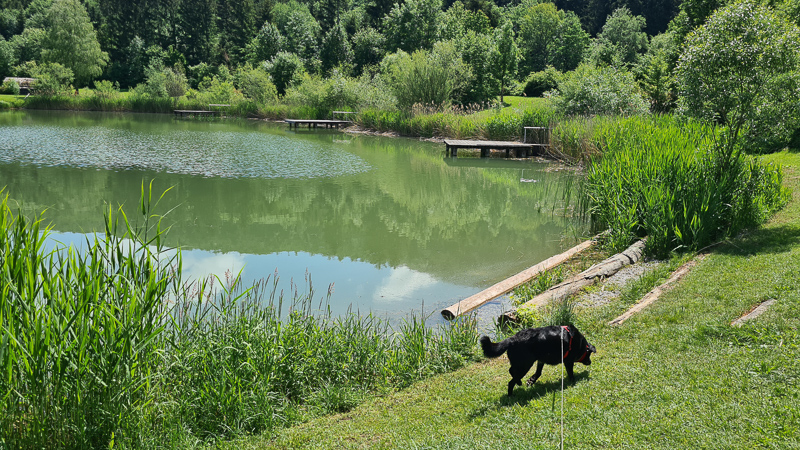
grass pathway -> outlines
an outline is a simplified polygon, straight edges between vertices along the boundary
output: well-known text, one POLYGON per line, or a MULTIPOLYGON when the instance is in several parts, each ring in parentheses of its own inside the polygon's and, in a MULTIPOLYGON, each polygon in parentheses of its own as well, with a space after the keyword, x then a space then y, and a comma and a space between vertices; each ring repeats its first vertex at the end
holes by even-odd
MULTIPOLYGON (((618 328, 605 325, 629 306, 619 301, 579 312, 579 327, 598 350, 591 367, 576 366, 577 383, 565 389, 565 448, 800 448, 800 364, 798 360, 800 309, 800 154, 783 152, 766 158, 785 167, 785 182, 795 193, 792 202, 763 228, 718 247, 687 276, 656 303, 618 328), (765 314, 739 328, 729 327, 731 322, 767 298, 777 301, 765 314)), ((348 413, 322 418, 282 431, 279 435, 254 437, 226 444, 236 448, 297 448, 506 449, 557 448, 560 440, 560 369, 547 366, 537 386, 517 388, 512 399, 504 395, 509 378, 506 358, 479 363, 421 382, 408 389, 368 401, 348 413)))

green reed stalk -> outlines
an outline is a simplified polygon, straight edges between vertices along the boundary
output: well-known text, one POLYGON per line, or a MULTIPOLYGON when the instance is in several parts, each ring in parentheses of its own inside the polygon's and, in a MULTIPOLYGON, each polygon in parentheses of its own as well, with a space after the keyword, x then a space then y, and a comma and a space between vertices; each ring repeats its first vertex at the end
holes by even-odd
POLYGON ((151 212, 164 197, 154 198, 151 188, 143 187, 137 215, 130 218, 121 210, 107 212, 105 234, 87 238, 85 249, 43 250, 48 231, 42 222, 11 213, 7 195, 0 205, 0 369, 0 448, 79 448, 195 446, 198 442, 270 430, 300 421, 311 410, 323 413, 349 409, 368 393, 406 384, 432 373, 453 369, 474 355, 477 334, 475 323, 465 319, 435 332, 414 316, 396 331, 387 322, 369 315, 351 314, 333 318, 323 299, 317 311, 310 279, 305 280, 306 292, 294 283, 286 294, 278 289, 277 276, 245 288, 236 273, 185 284, 181 278, 181 251, 166 252, 162 219, 151 212))

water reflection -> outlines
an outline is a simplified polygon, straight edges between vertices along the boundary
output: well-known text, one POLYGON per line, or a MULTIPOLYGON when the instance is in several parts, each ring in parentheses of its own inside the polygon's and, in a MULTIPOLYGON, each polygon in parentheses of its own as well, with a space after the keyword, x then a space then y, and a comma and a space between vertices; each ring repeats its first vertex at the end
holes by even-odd
POLYGON ((548 257, 572 243, 563 237, 582 233, 584 223, 564 212, 563 193, 572 188, 572 174, 547 171, 547 166, 528 162, 442 159, 442 145, 414 140, 344 135, 336 131, 292 132, 283 126, 251 121, 186 121, 163 116, 17 112, 0 114, 0 185, 6 185, 11 197, 23 203, 26 210, 47 210, 47 217, 62 236, 102 229, 102 213, 107 204, 125 203, 129 212, 135 209, 142 184, 154 180, 156 191, 172 187, 159 212, 168 212, 169 244, 183 246, 185 270, 193 276, 242 270, 246 280, 260 279, 277 271, 283 280, 301 281, 308 270, 320 293, 335 282, 332 308, 343 312, 352 302, 356 308, 394 311, 445 306, 548 257))

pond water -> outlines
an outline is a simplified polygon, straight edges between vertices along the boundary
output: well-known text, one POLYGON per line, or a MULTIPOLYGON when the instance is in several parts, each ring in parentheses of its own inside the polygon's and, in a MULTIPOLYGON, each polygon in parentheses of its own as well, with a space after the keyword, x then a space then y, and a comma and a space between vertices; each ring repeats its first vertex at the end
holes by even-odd
POLYGON ((286 125, 244 120, 186 120, 164 115, 47 112, 0 112, 0 186, 27 211, 46 211, 46 219, 52 223, 52 239, 69 244, 82 243, 86 233, 101 229, 106 206, 122 204, 133 215, 142 185, 152 182, 157 193, 171 187, 157 212, 169 212, 164 222, 172 226, 166 241, 182 248, 185 275, 195 277, 241 271, 246 284, 277 273, 286 290, 291 280, 302 286, 308 274, 320 296, 333 284, 330 306, 335 314, 351 309, 372 312, 382 316, 437 311, 561 251, 586 231, 586 222, 566 212, 563 192, 575 189, 575 175, 541 163, 492 159, 444 158, 444 144, 409 139, 353 135, 333 130, 289 130, 286 125))

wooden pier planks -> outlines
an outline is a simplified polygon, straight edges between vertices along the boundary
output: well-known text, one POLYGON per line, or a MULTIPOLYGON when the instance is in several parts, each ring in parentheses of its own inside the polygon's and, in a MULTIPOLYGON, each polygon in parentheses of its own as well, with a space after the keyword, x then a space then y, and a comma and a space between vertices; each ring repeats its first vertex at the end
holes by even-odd
POLYGON ((541 147, 543 145, 510 141, 492 141, 470 140, 452 140, 446 139, 444 142, 446 146, 446 156, 457 157, 457 153, 458 149, 479 149, 482 157, 488 156, 488 150, 505 150, 507 158, 511 151, 519 152, 524 151, 525 158, 531 156, 532 150, 536 147, 541 147))
POLYGON ((301 119, 284 119, 284 122, 288 123, 290 128, 294 127, 296 129, 300 125, 306 125, 310 128, 324 127, 327 128, 338 128, 341 126, 346 126, 352 124, 352 121, 344 120, 323 120, 301 119))
POLYGON ((584 242, 570 249, 565 252, 547 259, 521 272, 455 304, 441 311, 442 316, 447 320, 451 320, 476 308, 500 296, 509 292, 515 288, 547 270, 551 269, 590 247, 595 243, 595 238, 584 242))

